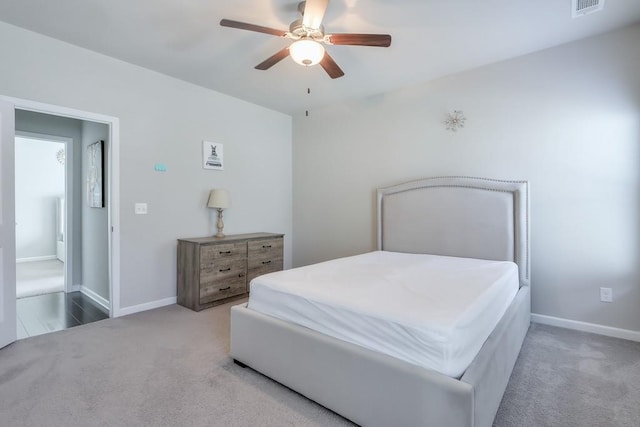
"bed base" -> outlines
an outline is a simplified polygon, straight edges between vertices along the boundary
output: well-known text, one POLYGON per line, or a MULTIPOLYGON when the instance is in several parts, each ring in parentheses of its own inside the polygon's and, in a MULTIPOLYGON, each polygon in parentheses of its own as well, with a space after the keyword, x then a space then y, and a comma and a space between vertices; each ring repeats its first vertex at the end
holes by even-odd
POLYGON ((523 286, 501 320, 469 367, 459 380, 325 335, 248 309, 245 303, 231 308, 231 357, 238 363, 252 368, 360 425, 367 426, 389 426, 394 425, 488 427, 492 425, 508 381, 530 323, 530 286, 523 286))
POLYGON ((351 420, 365 426, 432 426, 491 427, 530 323, 529 199, 527 182, 465 177, 435 177, 378 189, 378 249, 398 252, 421 253, 495 260, 513 261, 519 266, 520 288, 514 300, 475 358, 459 380, 405 362, 248 309, 246 305, 231 307, 231 357, 351 420))

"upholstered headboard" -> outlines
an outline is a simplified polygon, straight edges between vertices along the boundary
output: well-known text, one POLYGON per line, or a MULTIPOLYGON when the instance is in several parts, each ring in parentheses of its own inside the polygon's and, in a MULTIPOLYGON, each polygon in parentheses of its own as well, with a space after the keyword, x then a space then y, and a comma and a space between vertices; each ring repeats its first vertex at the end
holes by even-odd
POLYGON ((529 207, 528 181, 510 181, 465 177, 438 177, 420 180, 378 189, 378 249, 397 252, 422 253, 484 259, 513 261, 518 265, 521 286, 529 285, 530 280, 529 207))

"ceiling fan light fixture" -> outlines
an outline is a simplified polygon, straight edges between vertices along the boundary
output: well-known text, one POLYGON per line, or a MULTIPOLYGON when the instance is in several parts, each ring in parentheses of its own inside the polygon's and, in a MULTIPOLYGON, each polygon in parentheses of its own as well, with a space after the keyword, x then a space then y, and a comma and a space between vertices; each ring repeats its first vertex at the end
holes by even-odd
POLYGON ((289 52, 292 59, 297 63, 304 66, 312 66, 318 64, 323 58, 325 53, 325 49, 323 45, 316 41, 308 39, 301 39, 292 43, 289 48, 289 52))

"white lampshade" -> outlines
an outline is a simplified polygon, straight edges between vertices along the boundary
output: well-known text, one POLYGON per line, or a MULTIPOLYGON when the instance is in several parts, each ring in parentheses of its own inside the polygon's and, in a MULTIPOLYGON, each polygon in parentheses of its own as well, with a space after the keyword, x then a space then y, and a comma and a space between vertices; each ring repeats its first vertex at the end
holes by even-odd
POLYGON ((310 66, 318 64, 323 58, 325 53, 325 49, 321 43, 308 39, 301 39, 292 43, 289 48, 289 52, 292 59, 297 63, 304 66, 310 66))
POLYGON ((207 207, 212 208, 221 209, 225 209, 230 207, 230 199, 229 194, 227 190, 221 189, 215 189, 210 191, 209 199, 208 200, 207 207))

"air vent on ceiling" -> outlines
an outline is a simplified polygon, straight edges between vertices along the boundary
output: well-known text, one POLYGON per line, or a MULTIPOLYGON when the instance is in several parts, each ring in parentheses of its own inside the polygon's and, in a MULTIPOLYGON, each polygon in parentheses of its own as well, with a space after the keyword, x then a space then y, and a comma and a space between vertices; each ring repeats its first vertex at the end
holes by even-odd
POLYGON ((572 17, 575 18, 581 17, 586 15, 592 13, 599 11, 603 9, 605 0, 572 0, 572 17))

